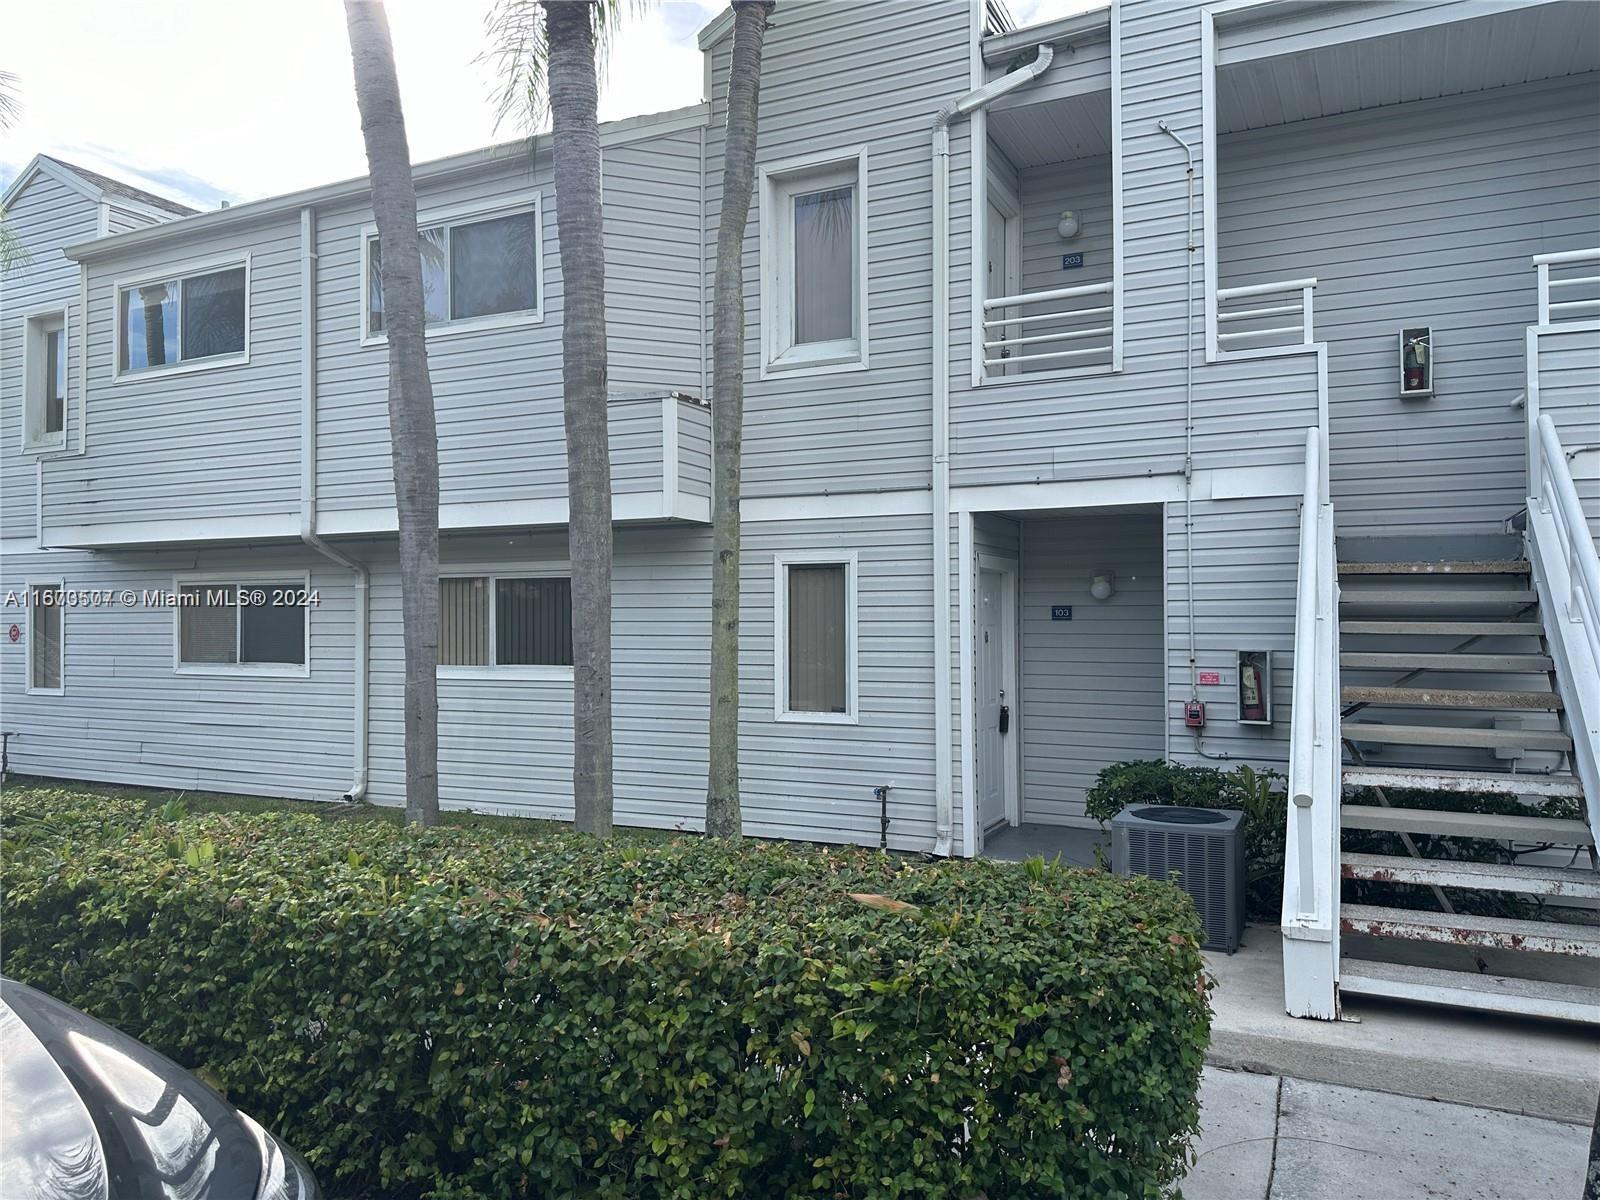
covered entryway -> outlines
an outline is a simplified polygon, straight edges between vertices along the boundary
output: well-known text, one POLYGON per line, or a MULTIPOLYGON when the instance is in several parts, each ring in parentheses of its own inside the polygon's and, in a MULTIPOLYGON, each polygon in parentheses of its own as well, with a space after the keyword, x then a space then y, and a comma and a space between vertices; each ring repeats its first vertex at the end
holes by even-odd
POLYGON ((1166 754, 1163 547, 1163 509, 1160 505, 973 514, 970 661, 973 810, 980 853, 1010 858, 1042 853, 1072 861, 1091 861, 1100 826, 1085 815, 1084 797, 1102 767, 1125 760, 1159 758, 1166 754))

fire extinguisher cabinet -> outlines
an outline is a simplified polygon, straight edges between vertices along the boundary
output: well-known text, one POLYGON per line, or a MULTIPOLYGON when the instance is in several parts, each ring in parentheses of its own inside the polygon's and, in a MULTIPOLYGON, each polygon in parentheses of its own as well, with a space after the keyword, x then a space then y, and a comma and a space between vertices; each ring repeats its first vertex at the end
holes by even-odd
POLYGON ((1272 652, 1267 650, 1239 650, 1237 656, 1238 724, 1270 727, 1273 723, 1272 686, 1272 652))
POLYGON ((1411 327, 1402 329, 1400 338, 1401 398, 1431 398, 1434 393, 1434 373, 1435 363, 1431 327, 1411 327))

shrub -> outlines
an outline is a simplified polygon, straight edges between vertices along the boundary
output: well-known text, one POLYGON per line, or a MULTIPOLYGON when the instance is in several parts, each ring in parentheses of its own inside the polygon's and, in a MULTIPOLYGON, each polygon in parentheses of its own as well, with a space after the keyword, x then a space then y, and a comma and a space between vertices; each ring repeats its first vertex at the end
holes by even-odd
POLYGON ((1244 764, 1230 772, 1160 760, 1117 763, 1102 770, 1086 794, 1086 814, 1105 822, 1132 803, 1237 810, 1245 812, 1242 825, 1247 873, 1247 909, 1250 919, 1276 924, 1280 918, 1286 825, 1286 792, 1279 787, 1285 777, 1275 771, 1257 771, 1244 764))
POLYGON ((1196 920, 1186 896, 1164 884, 1094 872, 959 861, 920 863, 865 851, 684 839, 647 846, 598 842, 570 833, 523 839, 488 830, 414 830, 296 815, 187 815, 120 800, 38 793, 7 796, 4 968, 192 1066, 308 1155, 334 1195, 499 1200, 515 1197, 1157 1197, 1179 1176, 1197 1117, 1196 1091, 1210 1021, 1196 920))

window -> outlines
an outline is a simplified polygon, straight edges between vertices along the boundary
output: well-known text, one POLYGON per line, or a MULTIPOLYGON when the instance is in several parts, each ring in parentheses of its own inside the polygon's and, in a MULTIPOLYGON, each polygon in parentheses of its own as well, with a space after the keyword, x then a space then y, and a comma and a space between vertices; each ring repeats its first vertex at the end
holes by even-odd
POLYGON ((762 173, 762 269, 763 369, 778 371, 800 369, 827 370, 858 369, 866 365, 866 152, 861 151, 846 160, 781 164, 762 173))
POLYGON ((441 577, 440 584, 440 666, 452 668, 530 668, 532 673, 565 675, 572 664, 571 607, 571 580, 563 576, 495 576, 441 577))
POLYGON ((58 583, 28 585, 27 692, 38 694, 60 694, 62 690, 63 628, 62 585, 58 583))
POLYGON ((118 374, 130 374, 187 364, 221 365, 246 359, 248 351, 248 263, 118 286, 118 374))
MULTIPOLYGON (((426 326, 435 329, 467 322, 482 323, 488 318, 539 319, 541 303, 540 221, 538 204, 507 214, 430 224, 419 229, 426 326)), ((367 271, 365 334, 368 338, 381 337, 384 331, 384 304, 381 276, 381 249, 375 232, 368 230, 365 243, 367 271)))
POLYGON ((835 555, 827 556, 778 556, 775 579, 777 622, 775 714, 779 720, 855 723, 857 714, 855 557, 835 555))
POLYGON ((23 445, 26 450, 58 448, 64 444, 68 370, 65 313, 60 311, 32 316, 27 320, 24 349, 25 391, 23 445))
POLYGON ((181 668, 220 669, 251 667, 281 673, 304 673, 306 665, 308 608, 317 601, 304 578, 250 583, 201 582, 180 585, 177 595, 178 663, 181 668))

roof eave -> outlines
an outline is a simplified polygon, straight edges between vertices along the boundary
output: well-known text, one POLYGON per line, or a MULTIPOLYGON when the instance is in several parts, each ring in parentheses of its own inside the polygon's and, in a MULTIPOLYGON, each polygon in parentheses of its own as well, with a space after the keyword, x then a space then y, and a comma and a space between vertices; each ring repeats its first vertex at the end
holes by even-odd
POLYGON ((1111 11, 1109 6, 1020 28, 1005 34, 990 35, 982 40, 983 61, 990 66, 1004 64, 1020 53, 1042 44, 1058 45, 1086 39, 1110 31, 1111 11))

